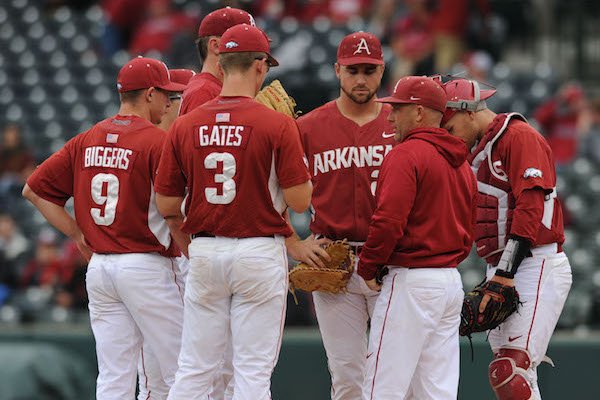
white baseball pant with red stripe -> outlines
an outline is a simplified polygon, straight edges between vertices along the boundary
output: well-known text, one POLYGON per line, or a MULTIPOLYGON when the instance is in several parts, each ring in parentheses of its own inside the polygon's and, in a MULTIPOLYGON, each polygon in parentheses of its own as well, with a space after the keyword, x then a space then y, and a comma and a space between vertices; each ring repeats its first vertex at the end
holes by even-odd
MULTIPOLYGON (((572 275, 569 261, 564 252, 557 252, 557 243, 531 248, 532 257, 525 258, 519 267, 515 276, 515 285, 522 303, 517 312, 513 314, 497 329, 490 331, 489 342, 494 353, 501 348, 515 348, 525 350, 529 353, 531 360, 531 366, 527 371, 527 378, 537 399, 542 399, 537 382, 537 368, 544 359, 551 338, 564 305, 572 283, 572 275)), ((487 278, 490 279, 495 273, 496 267, 488 265, 487 278)))
POLYGON ((313 300, 320 330, 328 362, 328 366, 331 376, 331 400, 356 400, 361 397, 368 343, 368 322, 372 315, 379 293, 368 288, 363 279, 357 273, 355 264, 355 270, 344 293, 335 294, 323 292, 313 292, 313 300))
POLYGON ((367 364, 362 396, 362 400, 456 400, 458 391, 459 371, 459 336, 458 331, 464 294, 460 276, 456 268, 407 268, 388 266, 391 272, 384 278, 382 288, 372 317, 367 364))
POLYGON ((94 254, 89 263, 86 277, 91 325, 95 337, 99 371, 96 394, 97 400, 131 399, 135 397, 136 378, 138 371, 138 363, 143 343, 147 344, 156 356, 164 386, 169 387, 173 384, 177 367, 177 355, 180 350, 183 312, 183 292, 177 281, 178 265, 175 259, 167 258, 154 253, 134 253, 130 254, 94 254))
POLYGON ((186 284, 182 344, 175 382, 168 396, 169 400, 207 400, 215 377, 221 366, 229 337, 230 328, 233 353, 234 381, 233 400, 271 400, 270 379, 280 351, 285 316, 288 282, 287 256, 283 237, 259 237, 242 239, 219 237, 200 237, 192 240, 189 249, 191 267, 186 284))

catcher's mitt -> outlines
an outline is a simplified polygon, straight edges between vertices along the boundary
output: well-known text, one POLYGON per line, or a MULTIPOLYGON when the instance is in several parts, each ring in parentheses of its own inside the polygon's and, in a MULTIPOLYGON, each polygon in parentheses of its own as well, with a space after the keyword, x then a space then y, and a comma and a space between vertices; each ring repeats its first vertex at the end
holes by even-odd
POLYGON ((322 260, 326 268, 312 267, 304 263, 299 264, 289 273, 290 287, 292 293, 297 289, 309 292, 316 291, 321 291, 333 293, 338 293, 344 290, 354 270, 355 256, 346 240, 329 243, 324 249, 330 255, 331 261, 322 260))
POLYGON ((494 329, 503 322, 513 313, 517 310, 519 303, 519 297, 518 293, 514 287, 505 285, 493 281, 489 281, 477 286, 465 296, 461 313, 461 321, 459 332, 461 336, 469 336, 473 333, 494 329), (491 297, 483 313, 479 314, 479 306, 485 295, 489 294, 491 297))
POLYGON ((299 113, 294 110, 296 103, 294 99, 288 95, 279 80, 273 80, 270 84, 261 89, 261 91, 256 95, 255 100, 272 109, 278 111, 294 118, 296 118, 299 113))

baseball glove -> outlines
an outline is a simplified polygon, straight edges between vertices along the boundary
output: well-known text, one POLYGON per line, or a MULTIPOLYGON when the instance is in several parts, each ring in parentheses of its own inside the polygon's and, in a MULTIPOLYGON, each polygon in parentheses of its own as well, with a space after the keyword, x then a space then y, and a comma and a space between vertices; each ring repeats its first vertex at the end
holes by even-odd
POLYGON ((274 80, 268 85, 261 89, 261 91, 256 95, 255 100, 272 109, 278 111, 294 118, 295 118, 300 114, 294 110, 296 103, 294 99, 288 95, 279 80, 274 80))
POLYGON ((322 259, 326 268, 312 267, 304 263, 299 264, 289 273, 290 287, 292 293, 297 289, 308 292, 319 291, 334 293, 338 293, 344 290, 354 270, 355 256, 346 240, 339 240, 329 244, 324 248, 330 257, 329 261, 322 259))
POLYGON ((508 286, 492 281, 488 281, 477 286, 465 296, 461 313, 461 321, 459 332, 461 336, 469 336, 473 333, 494 329, 503 322, 513 313, 517 310, 519 303, 519 295, 514 286, 508 286), (481 302, 486 294, 489 294, 491 297, 483 313, 479 314, 479 307, 481 302))

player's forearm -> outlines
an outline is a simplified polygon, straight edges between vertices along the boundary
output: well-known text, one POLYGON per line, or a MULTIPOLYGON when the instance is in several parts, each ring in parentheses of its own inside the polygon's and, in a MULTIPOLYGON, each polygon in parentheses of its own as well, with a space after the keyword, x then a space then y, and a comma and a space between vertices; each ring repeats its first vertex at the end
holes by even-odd
POLYGON ((165 218, 167 224, 169 228, 171 235, 173 239, 185 256, 189 258, 188 251, 188 247, 190 243, 190 236, 181 230, 181 227, 183 223, 183 217, 181 216, 179 217, 171 217, 165 218))
POLYGON ((404 234, 402 227, 405 226, 397 221, 378 217, 374 215, 369 230, 368 238, 360 254, 359 261, 358 274, 366 280, 375 278, 378 268, 385 265, 394 251, 397 242, 404 234))
POLYGON ((37 208, 50 224, 67 236, 71 238, 76 238, 81 232, 74 218, 66 212, 65 208, 46 200, 39 196, 26 184, 23 191, 23 196, 26 198, 37 208))

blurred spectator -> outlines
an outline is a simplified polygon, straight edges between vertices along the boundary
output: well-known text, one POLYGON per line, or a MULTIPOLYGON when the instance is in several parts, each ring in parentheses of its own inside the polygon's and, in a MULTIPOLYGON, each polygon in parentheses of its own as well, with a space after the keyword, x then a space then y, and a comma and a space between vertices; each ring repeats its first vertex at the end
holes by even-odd
POLYGON ((63 251, 62 262, 64 267, 60 284, 57 289, 55 297, 55 303, 61 307, 82 310, 87 308, 88 300, 85 280, 87 269, 87 262, 78 249, 76 243, 69 239, 63 246, 63 251))
POLYGON ((395 57, 391 81, 395 83, 403 76, 412 75, 430 75, 433 71, 433 50, 434 38, 432 32, 432 19, 429 11, 427 5, 428 0, 405 0, 408 13, 394 24, 391 40, 391 45, 393 53, 395 57))
POLYGON ((164 53, 168 50, 176 36, 180 34, 188 34, 194 30, 196 24, 195 19, 182 12, 176 11, 172 8, 170 0, 149 0, 146 12, 146 19, 135 32, 131 40, 129 51, 132 55, 142 55, 152 50, 154 50, 164 53))
POLYGON ((584 92, 580 85, 575 83, 567 83, 561 87, 555 96, 542 104, 534 113, 534 117, 539 123, 543 133, 546 137, 549 144, 553 151, 557 166, 564 165, 570 162, 577 156, 579 141, 583 133, 587 131, 588 127, 586 126, 589 122, 589 110, 587 100, 584 92))
POLYGON ((467 77, 476 80, 480 82, 488 82, 488 76, 490 72, 494 65, 494 62, 491 56, 487 52, 482 50, 477 50, 469 53, 465 55, 463 64, 466 69, 467 77))
POLYGON ((21 131, 19 126, 15 124, 9 124, 4 129, 2 136, 2 141, 0 144, 0 198, 4 198, 12 189, 20 189, 35 167, 34 160, 30 151, 22 140, 21 131))
POLYGON ((333 24, 341 24, 345 23, 350 19, 356 16, 365 17, 370 14, 373 0, 261 0, 253 2, 252 9, 252 14, 264 16, 269 19, 280 19, 287 16, 293 17, 304 23, 309 23, 319 16, 325 16, 332 20, 333 24))
POLYGON ((34 287, 41 287, 49 289, 54 289, 63 283, 64 275, 64 265, 60 257, 58 242, 58 236, 56 232, 48 228, 41 231, 38 235, 34 257, 25 266, 19 280, 19 284, 21 288, 34 287))
POLYGON ((27 239, 21 234, 12 217, 7 214, 0 214, 0 304, 4 303, 12 291, 17 285, 20 268, 25 262, 30 245, 27 239))
POLYGON ((466 48, 465 39, 470 18, 473 13, 478 13, 485 20, 490 13, 490 9, 488 0, 434 0, 432 8, 432 29, 434 34, 435 52, 435 73, 447 73, 453 65, 460 61, 466 48))
POLYGON ((594 160, 597 165, 600 165, 600 96, 590 101, 590 126, 588 134, 587 134, 582 148, 585 155, 594 160))
POLYGON ((111 56, 119 50, 128 47, 132 34, 137 30, 138 26, 143 20, 147 4, 147 0, 101 0, 101 6, 105 15, 105 24, 102 42, 105 55, 111 56))

